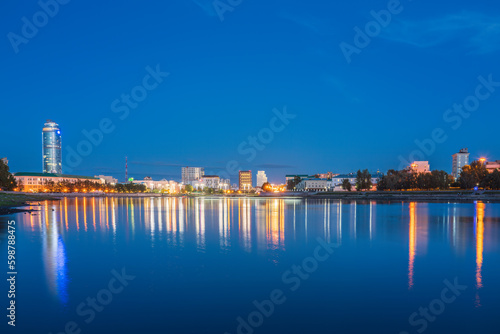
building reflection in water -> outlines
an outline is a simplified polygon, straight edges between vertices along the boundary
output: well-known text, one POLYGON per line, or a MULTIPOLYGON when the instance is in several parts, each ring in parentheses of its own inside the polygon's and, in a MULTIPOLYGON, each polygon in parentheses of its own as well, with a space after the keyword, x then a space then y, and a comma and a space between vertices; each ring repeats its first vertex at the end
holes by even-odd
POLYGON ((232 205, 232 201, 228 198, 224 198, 219 200, 219 237, 220 247, 223 249, 228 249, 230 245, 230 226, 231 222, 230 213, 230 206, 232 205))
MULTIPOLYGON (((225 251, 237 247, 249 253, 253 251, 275 252, 285 250, 290 242, 307 242, 309 236, 313 241, 318 236, 323 236, 326 241, 342 245, 343 229, 349 234, 347 241, 365 238, 370 240, 385 232, 382 219, 379 227, 376 220, 378 204, 374 202, 353 202, 322 200, 310 200, 231 198, 178 198, 174 197, 158 198, 66 198, 55 204, 45 203, 40 215, 26 215, 24 221, 33 233, 39 228, 43 236, 43 257, 46 277, 50 291, 63 304, 67 303, 68 281, 65 236, 70 233, 98 233, 116 243, 119 235, 123 234, 125 242, 133 242, 138 229, 149 236, 152 248, 163 242, 176 247, 189 245, 189 239, 198 251, 205 252, 210 243, 225 251)), ((485 203, 475 202, 474 218, 470 206, 464 208, 454 203, 443 207, 433 219, 433 224, 429 224, 429 208, 432 204, 411 202, 402 206, 402 216, 408 211, 408 290, 415 287, 415 265, 417 254, 421 257, 426 254, 430 225, 433 233, 444 233, 450 245, 459 250, 475 245, 475 283, 477 291, 483 288, 483 263, 485 236, 485 224, 492 218, 485 218, 485 203), (474 219, 474 233, 473 237, 471 223, 474 219), (466 215, 464 210, 470 210, 466 215)), ((476 305, 481 305, 477 294, 476 305)))
POLYGON ((83 197, 83 210, 84 220, 84 224, 85 232, 87 232, 87 198, 85 197, 83 197))
POLYGON ((195 216, 196 238, 196 242, 198 250, 204 251, 206 246, 205 245, 205 200, 200 198, 195 199, 195 216))
POLYGON ((50 206, 50 213, 48 203, 46 203, 44 207, 44 213, 40 219, 43 220, 42 227, 42 243, 45 274, 50 292, 65 306, 68 304, 68 285, 67 262, 65 246, 63 239, 60 233, 60 226, 62 226, 62 222, 58 223, 57 220, 57 214, 55 210, 56 206, 54 205, 50 206))
POLYGON ((266 201, 266 243, 269 249, 284 249, 285 242, 284 229, 285 229, 284 224, 284 199, 275 199, 271 201, 266 201))
POLYGON ((416 203, 412 201, 409 205, 409 215, 410 219, 409 228, 409 254, 408 277, 408 289, 412 289, 414 285, 414 265, 416 252, 417 242, 417 233, 416 203))
MULTIPOLYGON (((476 290, 483 288, 482 268, 483 264, 484 235, 484 220, 485 204, 479 201, 475 203, 475 221, 476 243, 476 290)), ((476 306, 479 307, 481 306, 478 290, 476 293, 476 306)))
POLYGON ((330 216, 331 206, 329 201, 328 200, 324 200, 324 219, 323 223, 325 240, 328 242, 330 242, 331 238, 330 231, 331 233, 330 222, 330 216))
POLYGON ((351 220, 350 225, 351 229, 351 233, 354 237, 354 240, 358 239, 357 238, 357 202, 353 202, 350 206, 351 220))
POLYGON ((250 199, 246 198, 242 199, 238 199, 238 226, 240 239, 242 247, 245 251, 250 252, 251 250, 251 204, 250 199))
POLYGON ((337 242, 340 246, 342 243, 342 201, 341 199, 337 205, 337 236, 338 234, 337 242))
MULTIPOLYGON (((408 206, 409 208, 409 246, 408 275, 408 289, 413 289, 415 282, 414 278, 415 270, 415 261, 417 253, 421 256, 426 254, 428 245, 429 231, 429 210, 428 203, 422 203, 410 202, 408 206)), ((446 219, 440 219, 444 222, 446 219)))

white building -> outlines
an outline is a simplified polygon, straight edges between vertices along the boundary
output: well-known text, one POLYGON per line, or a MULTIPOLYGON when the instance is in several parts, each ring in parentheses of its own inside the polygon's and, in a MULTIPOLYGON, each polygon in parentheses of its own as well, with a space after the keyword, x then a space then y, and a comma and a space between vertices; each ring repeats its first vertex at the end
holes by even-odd
POLYGON ((296 185, 296 190, 299 191, 327 191, 328 189, 328 181, 325 179, 316 179, 312 178, 314 179, 305 179, 300 182, 300 183, 296 185))
POLYGON ((256 178, 256 187, 262 187, 262 185, 268 181, 265 171, 258 171, 256 178))
POLYGON ((100 179, 102 183, 107 183, 113 185, 114 185, 119 182, 118 181, 117 179, 112 177, 113 176, 97 175, 93 177, 100 179))
POLYGON ((200 167, 182 167, 182 183, 186 185, 186 184, 190 184, 191 181, 195 181, 201 179, 204 175, 204 168, 200 167))
POLYGON ((34 192, 39 191, 43 191, 46 186, 49 182, 53 182, 55 184, 62 182, 76 183, 82 181, 89 181, 98 184, 104 183, 101 179, 93 177, 85 176, 68 175, 64 174, 44 173, 36 173, 18 172, 13 175, 17 182, 19 186, 23 188, 23 191, 32 191, 34 192))
POLYGON ((218 176, 214 175, 206 175, 201 178, 197 180, 191 181, 187 184, 190 184, 194 189, 198 190, 202 190, 206 188, 211 188, 215 190, 229 190, 230 188, 230 180, 228 179, 222 179, 218 176))
POLYGON ((469 165, 469 159, 470 153, 468 152, 468 148, 464 148, 459 151, 459 152, 452 155, 452 176, 456 179, 461 175, 462 169, 465 165, 469 165))
POLYGON ((428 161, 414 161, 408 168, 408 170, 414 173, 419 173, 417 174, 424 173, 430 173, 430 165, 428 161))
POLYGON ((220 190, 224 190, 225 191, 230 190, 231 186, 230 179, 220 179, 219 188, 220 190))
MULTIPOLYGON (((352 190, 355 190, 357 177, 357 173, 351 173, 347 174, 343 174, 337 175, 331 179, 331 184, 329 184, 329 189, 335 191, 343 191, 342 187, 342 183, 344 179, 348 179, 352 187, 352 190)), ((383 175, 382 173, 376 172, 378 173, 371 174, 371 181, 373 186, 375 186, 383 175)))
POLYGON ((348 174, 341 174, 336 176, 332 178, 331 189, 333 190, 337 189, 341 186, 344 179, 348 179, 351 184, 352 187, 355 187, 356 183, 357 174, 355 173, 352 173, 348 174))
POLYGON ((500 171, 500 160, 496 160, 498 161, 493 161, 487 162, 486 161, 485 166, 488 172, 491 173, 495 171, 496 170, 500 171))
POLYGON ((165 179, 163 179, 159 181, 154 181, 151 177, 147 177, 143 180, 136 180, 132 181, 133 183, 138 184, 143 184, 151 191, 155 191, 174 193, 180 192, 181 188, 181 186, 179 183, 172 180, 169 181, 165 179))
POLYGON ((203 184, 203 188, 209 188, 217 190, 219 189, 220 182, 220 178, 219 176, 211 175, 204 175, 200 180, 203 184))

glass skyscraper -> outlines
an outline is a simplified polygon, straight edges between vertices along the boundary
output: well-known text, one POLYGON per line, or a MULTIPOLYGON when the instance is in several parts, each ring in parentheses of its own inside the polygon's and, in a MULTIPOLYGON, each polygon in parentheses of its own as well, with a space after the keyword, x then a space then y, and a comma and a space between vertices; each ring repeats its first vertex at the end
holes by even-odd
POLYGON ((43 173, 53 173, 62 174, 62 161, 61 138, 61 133, 59 127, 59 125, 51 120, 47 120, 44 126, 42 133, 42 143, 43 147, 42 151, 43 155, 43 173))

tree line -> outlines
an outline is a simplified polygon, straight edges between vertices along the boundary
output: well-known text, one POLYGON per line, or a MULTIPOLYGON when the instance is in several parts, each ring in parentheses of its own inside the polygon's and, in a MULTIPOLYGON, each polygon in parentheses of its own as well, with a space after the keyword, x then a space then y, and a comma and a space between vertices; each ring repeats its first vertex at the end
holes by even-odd
POLYGON ((470 165, 464 166, 457 182, 457 185, 464 189, 472 189, 477 186, 479 188, 494 190, 500 190, 500 172, 497 170, 495 170, 490 174, 482 162, 478 161, 473 161, 470 165))
POLYGON ((385 175, 380 178, 377 184, 377 190, 381 191, 388 190, 445 190, 449 189, 452 181, 452 179, 445 171, 435 170, 429 173, 416 173, 406 170, 397 171, 392 169, 385 175))
POLYGON ((458 179, 455 181, 452 176, 443 171, 435 170, 429 173, 416 173, 406 170, 397 171, 391 169, 377 182, 377 189, 381 191, 386 190, 447 190, 451 187, 467 190, 474 189, 475 187, 492 190, 500 190, 500 173, 497 169, 490 174, 484 164, 479 161, 474 161, 469 165, 464 166, 458 179))
MULTIPOLYGON (((103 184, 98 182, 87 180, 79 180, 74 182, 66 181, 55 182, 53 181, 46 181, 41 189, 39 189, 39 192, 59 193, 78 193, 94 192, 98 191, 110 193, 138 193, 147 191, 146 185, 142 184, 129 183, 112 185, 108 183, 103 184)), ((23 192, 23 185, 19 183, 19 190, 23 192)))
POLYGON ((0 159, 0 188, 4 190, 10 191, 14 190, 17 186, 17 183, 15 179, 11 173, 10 173, 8 165, 4 163, 4 161, 0 159))

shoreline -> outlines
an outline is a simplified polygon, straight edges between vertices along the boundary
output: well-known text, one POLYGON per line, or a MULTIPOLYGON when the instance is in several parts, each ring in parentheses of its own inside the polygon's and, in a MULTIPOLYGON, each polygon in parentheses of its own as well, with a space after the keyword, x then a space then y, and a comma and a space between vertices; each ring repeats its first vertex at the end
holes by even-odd
POLYGON ((52 196, 48 196, 45 194, 33 194, 13 192, 0 192, 0 216, 9 215, 22 212, 32 212, 37 210, 24 208, 22 207, 33 206, 35 205, 28 202, 36 202, 40 203, 41 201, 50 200, 59 200, 61 199, 52 196))
POLYGON ((243 198, 266 199, 298 199, 341 200, 394 201, 439 202, 448 201, 467 203, 477 201, 500 203, 500 191, 481 191, 477 192, 471 191, 397 191, 377 192, 332 192, 318 193, 296 192, 272 193, 261 193, 260 195, 250 194, 215 195, 195 194, 182 194, 176 195, 149 193, 90 194, 88 193, 42 193, 0 192, 0 215, 8 215, 23 212, 30 212, 34 210, 22 208, 28 206, 33 206, 32 202, 39 202, 47 200, 60 200, 65 197, 73 198, 80 197, 148 198, 155 197, 161 198, 172 197, 186 197, 195 198, 199 197, 208 198, 243 198))

